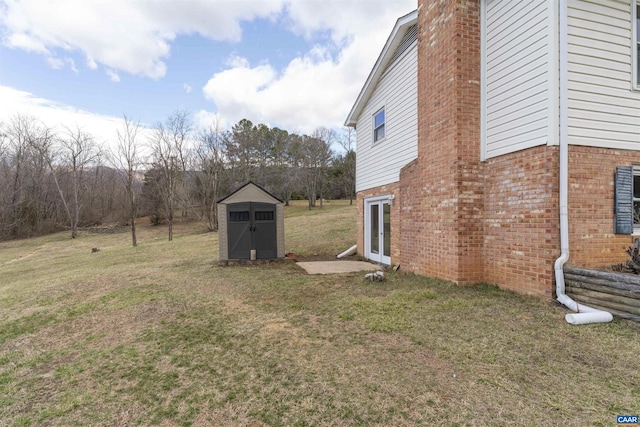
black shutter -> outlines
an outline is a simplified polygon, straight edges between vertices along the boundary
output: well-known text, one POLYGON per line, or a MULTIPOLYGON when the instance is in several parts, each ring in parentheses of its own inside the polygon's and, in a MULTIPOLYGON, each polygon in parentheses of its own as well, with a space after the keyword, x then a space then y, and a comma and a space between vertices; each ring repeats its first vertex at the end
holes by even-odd
POLYGON ((615 205, 615 215, 614 232, 617 234, 633 234, 633 166, 621 166, 616 168, 615 177, 615 197, 614 201, 615 205))

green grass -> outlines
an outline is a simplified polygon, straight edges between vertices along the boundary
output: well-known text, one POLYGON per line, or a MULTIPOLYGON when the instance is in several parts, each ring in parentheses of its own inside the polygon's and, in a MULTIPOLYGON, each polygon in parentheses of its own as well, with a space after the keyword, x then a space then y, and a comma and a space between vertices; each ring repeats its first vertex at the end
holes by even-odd
MULTIPOLYGON (((466 287, 401 272, 389 272, 384 283, 366 283, 360 274, 309 276, 292 263, 218 267, 217 236, 196 223, 178 223, 173 243, 166 240, 166 228, 141 225, 138 248, 130 247, 129 234, 95 235, 84 233, 72 241, 66 233, 35 239, 0 243, 0 425, 17 426, 57 425, 234 425, 305 426, 328 425, 547 425, 554 426, 615 425, 615 415, 640 413, 640 326, 626 321, 575 327, 563 321, 564 310, 551 302, 503 291, 489 285, 466 287)), ((286 250, 302 258, 329 258, 355 243, 355 206, 332 200, 322 209, 308 210, 304 202, 285 208, 286 250)))

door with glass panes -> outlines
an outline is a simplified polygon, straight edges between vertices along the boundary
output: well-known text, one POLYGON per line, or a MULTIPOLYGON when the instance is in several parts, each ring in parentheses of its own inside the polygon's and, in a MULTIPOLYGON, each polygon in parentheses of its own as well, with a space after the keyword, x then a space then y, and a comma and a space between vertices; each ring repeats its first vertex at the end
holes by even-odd
POLYGON ((369 259, 389 266, 391 262, 390 254, 391 240, 391 199, 387 196, 383 198, 374 198, 365 201, 365 256, 369 259))

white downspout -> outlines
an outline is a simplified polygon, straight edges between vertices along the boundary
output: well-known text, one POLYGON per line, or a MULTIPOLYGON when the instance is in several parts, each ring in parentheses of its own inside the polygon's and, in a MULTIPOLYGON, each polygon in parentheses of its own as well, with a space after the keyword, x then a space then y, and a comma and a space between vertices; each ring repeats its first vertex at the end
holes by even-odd
POLYGON ((611 313, 586 306, 578 303, 565 294, 565 283, 563 271, 563 267, 569 258, 569 233, 568 210, 568 80, 568 13, 566 0, 560 0, 559 21, 559 48, 560 52, 559 65, 560 117, 559 159, 559 191, 561 255, 555 262, 556 295, 558 301, 576 313, 566 314, 565 318, 568 323, 577 325, 581 324, 610 322, 613 318, 611 313))
POLYGON ((357 249, 357 245, 353 245, 353 246, 341 253, 337 255, 337 258, 342 258, 352 254, 356 253, 357 249))

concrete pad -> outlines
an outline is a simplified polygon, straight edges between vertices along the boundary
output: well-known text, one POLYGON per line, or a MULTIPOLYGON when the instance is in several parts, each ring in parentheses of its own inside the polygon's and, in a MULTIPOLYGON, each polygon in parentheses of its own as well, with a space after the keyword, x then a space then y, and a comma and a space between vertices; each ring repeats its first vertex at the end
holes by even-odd
POLYGON ((370 271, 383 270, 383 266, 376 265, 368 262, 358 261, 315 261, 311 262, 297 262, 297 265, 304 269, 309 274, 332 274, 347 273, 363 271, 370 271))

